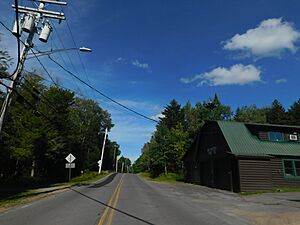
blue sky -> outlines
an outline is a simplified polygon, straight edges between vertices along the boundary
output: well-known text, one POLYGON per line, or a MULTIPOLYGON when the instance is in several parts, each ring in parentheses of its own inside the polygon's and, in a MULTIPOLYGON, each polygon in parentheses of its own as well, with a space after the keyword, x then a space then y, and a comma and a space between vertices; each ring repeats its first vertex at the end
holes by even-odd
MULTIPOLYGON (((80 53, 87 74, 85 74, 78 56, 75 52, 66 52, 53 56, 58 61, 100 90, 129 107, 154 118, 174 98, 184 105, 189 99, 193 103, 206 100, 217 93, 222 102, 231 106, 234 111, 238 106, 254 104, 261 106, 269 105, 276 97, 286 108, 299 98, 300 41, 300 2, 296 0, 258 0, 254 1, 238 0, 184 1, 172 0, 132 0, 128 1, 116 0, 92 0, 86 1, 70 0, 64 9, 77 46, 86 46, 93 49, 93 53, 80 53)), ((109 138, 120 143, 122 154, 133 159, 137 158, 144 143, 148 141, 155 128, 155 123, 136 116, 122 109, 75 81, 46 58, 40 58, 52 75, 64 86, 72 89, 81 95, 95 99, 102 107, 110 112, 115 126, 109 134, 109 138)), ((65 21, 60 24, 54 21, 55 29, 48 43, 44 44, 36 39, 34 43, 39 49, 43 50, 74 46, 65 21)), ((0 26, 1 38, 0 46, 10 52, 16 58, 16 40, 0 26)), ((12 26, 14 13, 11 8, 12 1, 0 1, 0 19, 8 25, 12 26)), ((38 63, 32 58, 26 62, 25 69, 37 68, 42 71, 38 63)), ((32 6, 31 1, 23 0, 20 5, 32 6)), ((47 9, 60 9, 54 6, 47 9)))

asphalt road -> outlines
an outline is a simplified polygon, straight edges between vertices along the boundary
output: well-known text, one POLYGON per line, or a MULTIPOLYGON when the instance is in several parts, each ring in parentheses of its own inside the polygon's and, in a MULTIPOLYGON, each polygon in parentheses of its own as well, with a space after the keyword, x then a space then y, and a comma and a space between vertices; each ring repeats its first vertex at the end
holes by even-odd
POLYGON ((292 206, 285 206, 278 209, 277 205, 271 206, 266 206, 254 200, 251 202, 236 194, 188 184, 164 184, 152 182, 147 182, 136 175, 130 174, 114 174, 90 186, 76 187, 62 193, 45 198, 27 205, 21 206, 0 214, 0 225, 65 225, 97 225, 158 224, 165 225, 169 224, 176 225, 201 225, 212 224, 216 225, 237 224, 255 224, 252 217, 263 210, 272 213, 281 213, 281 208, 283 208, 289 211, 294 210, 297 216, 299 213, 299 208, 292 206))

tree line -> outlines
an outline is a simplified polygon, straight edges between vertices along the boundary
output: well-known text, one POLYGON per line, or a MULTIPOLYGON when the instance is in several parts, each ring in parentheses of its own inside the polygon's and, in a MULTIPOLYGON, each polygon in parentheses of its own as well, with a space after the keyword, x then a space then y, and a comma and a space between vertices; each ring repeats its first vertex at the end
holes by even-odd
MULTIPOLYGON (((74 92, 59 87, 54 85, 50 86, 45 85, 43 79, 35 72, 23 74, 23 80, 17 88, 12 101, 12 106, 7 117, 4 128, 0 135, 0 180, 4 183, 10 180, 27 177, 39 177, 44 179, 63 180, 67 178, 67 171, 64 166, 66 162, 65 158, 70 152, 76 157, 75 164, 74 174, 79 174, 83 171, 90 170, 98 170, 98 165, 97 161, 100 159, 105 127, 110 130, 113 126, 110 114, 105 110, 100 107, 98 103, 90 99, 76 96, 74 92)), ((105 147, 103 166, 103 170, 112 170, 115 165, 115 157, 120 154, 117 143, 107 139, 105 147)), ((0 91, 0 104, 1 106, 6 93, 0 91)), ((2 74, 6 74, 6 67, 2 67, 2 74)))
POLYGON ((261 108, 254 105, 238 107, 234 113, 229 105, 223 105, 216 94, 212 99, 202 102, 197 102, 193 107, 189 101, 182 107, 176 100, 172 100, 164 109, 157 125, 156 129, 149 142, 145 143, 141 151, 141 155, 136 161, 133 166, 135 172, 149 172, 154 177, 158 176, 163 173, 182 173, 184 169, 183 166, 183 158, 185 154, 190 147, 201 128, 206 120, 217 120, 243 122, 260 123, 295 125, 300 125, 300 99, 296 101, 286 110, 280 102, 275 99, 270 106, 261 108))

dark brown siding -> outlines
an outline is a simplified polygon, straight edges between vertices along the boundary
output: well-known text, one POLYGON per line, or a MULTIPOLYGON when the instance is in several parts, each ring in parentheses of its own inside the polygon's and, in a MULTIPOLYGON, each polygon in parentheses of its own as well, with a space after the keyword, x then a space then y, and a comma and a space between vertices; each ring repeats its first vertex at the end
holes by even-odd
POLYGON ((285 133, 284 136, 284 141, 289 141, 289 134, 285 133))
POLYGON ((272 182, 274 187, 294 186, 300 186, 300 180, 293 180, 285 179, 284 176, 283 172, 282 159, 280 158, 273 158, 271 159, 272 177, 272 182))
POLYGON ((272 188, 271 171, 270 160, 268 159, 239 159, 240 184, 240 192, 247 191, 269 190, 273 189, 272 188))
POLYGON ((268 132, 260 131, 259 134, 259 139, 264 141, 268 141, 269 139, 268 132))

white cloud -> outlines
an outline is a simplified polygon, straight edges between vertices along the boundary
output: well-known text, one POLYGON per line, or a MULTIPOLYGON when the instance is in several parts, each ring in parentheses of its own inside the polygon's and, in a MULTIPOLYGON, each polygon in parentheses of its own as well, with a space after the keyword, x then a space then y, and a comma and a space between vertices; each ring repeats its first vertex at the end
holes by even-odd
POLYGON ((279 79, 275 80, 275 83, 279 84, 282 83, 286 83, 287 81, 287 79, 281 78, 283 79, 279 79))
POLYGON ((130 108, 139 109, 137 110, 145 112, 144 111, 149 113, 149 111, 155 111, 153 112, 161 111, 162 107, 157 104, 155 104, 145 101, 141 101, 127 100, 123 100, 119 99, 118 102, 130 108))
POLYGON ((144 143, 149 140, 152 134, 155 130, 155 124, 153 123, 148 123, 148 125, 143 124, 139 124, 141 123, 135 121, 135 118, 125 117, 121 117, 113 116, 113 122, 115 122, 115 126, 111 129, 110 137, 118 142, 123 143, 133 143, 138 141, 139 142, 144 143))
POLYGON ((161 113, 158 114, 150 117, 151 119, 158 120, 165 117, 166 116, 161 113))
POLYGON ((236 50, 241 51, 247 56, 262 57, 275 56, 279 57, 282 52, 288 50, 292 52, 297 52, 296 42, 300 39, 300 33, 294 29, 291 23, 282 20, 282 18, 273 18, 271 19, 263 20, 256 28, 247 30, 244 34, 238 34, 234 35, 231 39, 225 42, 224 49, 229 50, 236 50))
POLYGON ((150 69, 150 67, 148 63, 142 63, 136 59, 132 61, 132 65, 133 65, 139 68, 146 69, 150 69))
POLYGON ((222 67, 218 67, 209 72, 201 73, 203 74, 198 74, 191 78, 181 78, 180 80, 181 82, 186 84, 198 81, 198 85, 202 85, 202 84, 206 83, 213 86, 226 85, 242 85, 249 84, 254 82, 261 81, 261 71, 253 65, 247 65, 245 66, 241 64, 238 64, 234 65, 229 68, 222 67))

